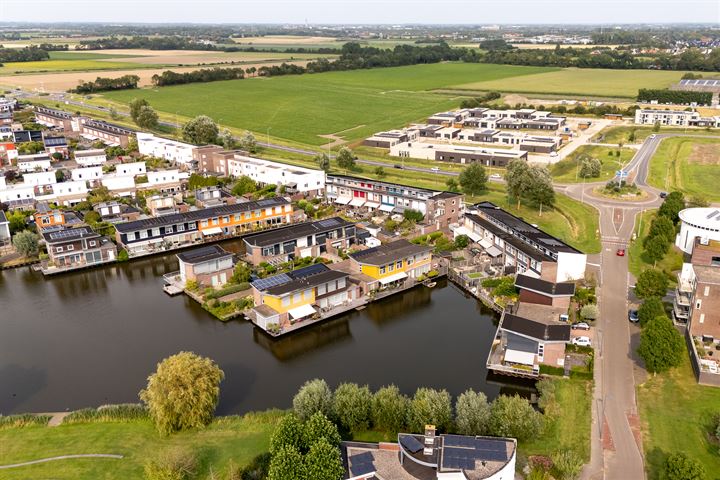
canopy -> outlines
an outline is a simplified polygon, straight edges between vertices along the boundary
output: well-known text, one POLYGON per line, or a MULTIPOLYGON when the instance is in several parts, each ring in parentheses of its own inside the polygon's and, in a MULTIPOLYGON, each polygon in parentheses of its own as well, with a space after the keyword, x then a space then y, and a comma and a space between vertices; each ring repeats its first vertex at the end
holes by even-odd
POLYGON ((407 274, 404 272, 399 272, 392 275, 382 278, 379 280, 381 284, 385 285, 392 282, 406 278, 407 278, 407 274))
POLYGON ((516 350, 512 350, 508 349, 505 353, 504 361, 514 363, 527 365, 532 366, 534 365, 535 355, 534 353, 520 351, 516 350))
POLYGON ((390 205, 389 205, 384 204, 380 205, 379 209, 384 212, 391 212, 394 208, 394 206, 390 205))
POLYGON ((340 196, 335 199, 335 203, 345 205, 349 203, 352 199, 351 197, 347 196, 340 196))
POLYGON ((361 207, 365 202, 365 198, 361 197, 354 197, 349 203, 349 205, 356 207, 361 207))
POLYGON ((223 231, 221 227, 212 227, 210 228, 202 229, 202 234, 204 235, 208 235, 221 234, 223 231))
POLYGON ((367 201, 365 204, 365 207, 376 209, 380 206, 380 203, 378 202, 367 201))
POLYGON ((466 235, 472 240, 476 242, 480 241, 481 237, 480 235, 470 230, 463 226, 459 227, 455 229, 455 234, 459 236, 460 235, 466 235))
POLYGON ((479 243, 484 249, 488 249, 493 245, 491 241, 486 239, 482 239, 479 243))
POLYGON ((306 317, 314 314, 315 310, 310 304, 307 304, 288 310, 289 315, 294 319, 298 319, 306 317))
POLYGON ((497 257, 502 255, 502 251, 500 249, 495 246, 490 246, 492 247, 487 248, 486 252, 489 256, 493 257, 497 257))

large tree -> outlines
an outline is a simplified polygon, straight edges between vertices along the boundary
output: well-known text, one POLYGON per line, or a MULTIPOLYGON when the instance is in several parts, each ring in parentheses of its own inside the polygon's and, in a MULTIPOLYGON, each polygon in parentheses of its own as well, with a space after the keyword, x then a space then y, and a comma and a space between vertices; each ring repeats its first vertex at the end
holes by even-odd
POLYGON ((257 153, 258 147, 256 139, 254 135, 250 132, 246 131, 241 138, 239 142, 239 145, 241 149, 251 153, 257 153))
POLYGON ((361 386, 354 383, 343 383, 336 388, 334 395, 334 410, 335 418, 339 421, 341 425, 351 431, 356 431, 367 429, 369 424, 372 400, 372 395, 367 385, 361 386))
POLYGON ((672 221, 669 217, 662 215, 658 215, 653 219, 645 241, 657 236, 661 236, 667 239, 668 242, 672 242, 675 237, 675 227, 672 221))
POLYGON ((602 165, 601 161, 599 159, 590 157, 583 157, 580 161, 579 176, 583 178, 595 178, 600 177, 602 165))
POLYGON ((505 177, 507 188, 508 197, 517 201, 518 208, 523 197, 529 185, 529 166, 526 161, 519 159, 513 159, 507 164, 505 177))
POLYGON ((638 314, 639 322, 642 327, 646 326, 651 320, 660 316, 666 316, 664 305, 660 297, 650 297, 645 299, 638 309, 638 314))
POLYGON ((304 444, 309 447, 316 441, 321 438, 326 440, 330 444, 337 447, 341 444, 341 437, 338 431, 337 425, 331 421, 321 412, 316 412, 304 423, 304 444))
POLYGON ((707 477, 705 469, 701 463, 694 459, 689 458, 685 453, 677 453, 669 456, 666 461, 665 466, 665 479, 670 480, 705 480, 707 477))
POLYGON ((666 237, 662 235, 656 235, 656 236, 648 238, 645 244, 645 254, 648 260, 652 261, 654 265, 660 260, 662 260, 669 250, 670 246, 670 243, 666 237))
POLYGON ((442 431, 447 431, 450 427, 452 423, 452 407, 450 394, 445 390, 437 390, 430 388, 418 388, 411 401, 410 410, 409 426, 414 431, 423 431, 425 424, 432 424, 442 431))
POLYGON ((224 377, 224 373, 211 359, 197 355, 191 352, 181 352, 158 363, 156 372, 149 377, 147 387, 139 393, 141 400, 146 403, 157 428, 161 433, 166 434, 185 429, 205 426, 211 422, 219 399, 220 383, 224 377))
POLYGON ((305 428, 303 424, 294 413, 289 413, 282 418, 271 435, 269 450, 271 454, 275 454, 285 447, 290 446, 301 452, 306 450, 307 446, 305 432, 305 428))
POLYGON ((284 446, 272 456, 268 472, 268 480, 307 480, 307 472, 304 460, 300 452, 292 446, 284 446))
POLYGON ((488 404, 486 395, 482 392, 476 392, 471 389, 469 389, 457 397, 456 404, 456 424, 458 433, 465 435, 483 435, 487 433, 489 419, 490 417, 490 405, 488 404))
POLYGON ((347 147, 342 147, 338 152, 336 159, 339 167, 345 170, 350 170, 354 168, 356 162, 355 157, 352 151, 347 147))
POLYGON ((345 471, 342 460, 340 449, 336 446, 331 444, 324 438, 320 438, 311 446, 309 451, 305 457, 306 473, 308 479, 319 480, 339 480, 343 478, 345 471))
POLYGON ((130 101, 129 105, 130 111, 130 115, 133 121, 137 122, 138 115, 143 107, 149 107, 148 100, 135 98, 130 101))
POLYGON ((678 191, 673 191, 667 195, 658 211, 658 215, 668 217, 676 225, 680 217, 678 215, 681 210, 685 208, 685 204, 684 195, 678 191))
POLYGON ((381 388, 374 394, 372 406, 372 419, 374 427, 381 430, 392 433, 399 433, 406 426, 409 407, 409 399, 399 391, 398 387, 394 385, 390 385, 381 388))
POLYGON ((462 170, 459 176, 459 183, 462 188, 464 193, 471 195, 478 195, 487 189, 487 185, 488 177, 484 167, 478 163, 473 163, 462 170))
POLYGON ((205 115, 200 115, 191 120, 184 125, 182 129, 183 138, 189 142, 200 145, 212 144, 216 142, 219 132, 218 127, 214 121, 209 117, 205 115))
POLYGON ((158 114, 149 106, 142 106, 139 111, 135 119, 135 123, 142 129, 153 129, 157 127, 159 119, 158 114))
POLYGON ((645 326, 641 332, 638 353, 643 359, 647 370, 654 373, 662 372, 679 365, 682 361, 685 350, 683 339, 681 335, 673 325, 671 320, 664 315, 651 319, 645 326))
POLYGON ((664 297, 667 293, 669 282, 667 277, 663 272, 656 269, 647 269, 640 274, 637 279, 635 289, 635 294, 640 298, 644 299, 652 297, 664 297))
POLYGON ((218 142, 227 150, 233 150, 237 147, 238 143, 237 139, 230 130, 225 129, 218 135, 218 142))
POLYGON ((12 242, 17 252, 27 257, 32 256, 37 254, 39 250, 39 240, 38 235, 30 231, 22 231, 14 235, 12 242))
POLYGON ((251 178, 244 175, 238 178, 238 179, 232 187, 232 194, 237 196, 241 196, 245 194, 255 192, 258 187, 255 181, 251 178))
POLYGON ((535 437, 542 431, 543 423, 542 415, 534 409, 527 400, 517 395, 511 396, 501 395, 492 402, 489 424, 489 433, 496 436, 507 437, 512 437, 521 441, 535 437))
POLYGON ((325 380, 319 379, 316 379, 305 382, 293 399, 293 408, 295 412, 301 420, 308 420, 315 412, 320 412, 329 418, 333 412, 333 396, 331 391, 325 380))
POLYGON ((318 167, 324 171, 329 172, 331 167, 330 160, 329 156, 325 153, 320 153, 314 156, 314 160, 318 167))

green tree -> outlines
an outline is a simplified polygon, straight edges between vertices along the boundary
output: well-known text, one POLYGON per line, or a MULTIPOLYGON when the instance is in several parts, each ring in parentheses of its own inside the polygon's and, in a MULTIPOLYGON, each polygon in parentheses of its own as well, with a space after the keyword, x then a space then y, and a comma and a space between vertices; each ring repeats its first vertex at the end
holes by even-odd
POLYGON ((374 174, 380 178, 384 178, 386 175, 385 169, 381 166, 379 166, 374 169, 374 174))
POLYGON ((218 178, 213 176, 207 176, 200 174, 192 173, 188 180, 188 189, 192 191, 202 187, 215 186, 218 184, 218 178))
POLYGON ((372 407, 372 421, 375 428, 392 433, 399 433, 406 425, 410 401, 406 396, 402 395, 397 386, 392 385, 383 387, 374 393, 372 407))
POLYGON ((258 147, 256 139, 252 133, 248 131, 246 131, 241 138, 239 144, 241 149, 251 153, 257 153, 258 147))
POLYGON ((409 419, 409 425, 412 431, 418 432, 423 431, 426 424, 434 424, 440 431, 448 431, 452 423, 452 407, 450 394, 445 390, 438 390, 430 388, 418 388, 415 393, 411 401, 409 419))
POLYGON ((655 122, 655 124, 653 126, 652 131, 656 133, 660 131, 660 126, 661 128, 660 122, 655 122))
POLYGON ((310 446, 319 439, 324 439, 330 444, 337 447, 341 444, 341 437, 335 424, 326 417, 323 413, 318 411, 313 414, 305 423, 304 428, 304 443, 306 446, 310 446))
POLYGON ((541 433, 543 425, 543 420, 542 415, 533 408, 527 400, 517 395, 509 396, 505 395, 501 395, 494 400, 491 405, 491 413, 488 427, 491 435, 516 438, 520 441, 526 440, 535 437, 541 433))
POLYGON ((462 234, 457 237, 456 237, 454 241, 454 245, 456 249, 463 249, 467 247, 470 243, 470 238, 466 235, 462 234))
POLYGON ((638 314, 639 322, 642 327, 646 326, 652 319, 662 316, 666 316, 664 305, 660 297, 650 297, 645 299, 638 309, 638 314))
POLYGON ((39 236, 30 231, 22 231, 13 235, 12 241, 13 245, 17 252, 27 257, 33 256, 37 254, 39 250, 39 236))
POLYGON ((635 289, 635 293, 639 298, 644 299, 651 297, 664 297, 667 293, 669 285, 667 276, 661 271, 654 269, 647 269, 640 274, 637 279, 635 289))
POLYGON ((350 431, 360 431, 368 428, 369 424, 372 400, 372 395, 367 385, 361 386, 354 383, 343 383, 336 388, 334 395, 334 410, 335 418, 346 428, 350 431))
POLYGON ((551 175, 549 171, 546 167, 538 165, 532 165, 529 169, 529 178, 530 182, 527 188, 525 198, 535 205, 539 205, 552 206, 555 201, 555 193, 551 175))
POLYGON ((628 142, 633 143, 636 141, 636 132, 633 128, 633 130, 631 130, 628 136, 628 142))
POLYGON ((230 282, 235 283, 235 284, 249 282, 250 278, 251 278, 252 270, 248 264, 244 262, 240 261, 235 265, 233 274, 231 278, 230 277, 230 282))
POLYGON ((588 304, 583 306, 580 312, 581 317, 588 320, 596 320, 599 315, 599 310, 596 304, 588 304))
POLYGON ((581 473, 584 463, 583 459, 573 450, 562 450, 564 451, 553 452, 551 456, 553 464, 553 476, 558 480, 575 480, 581 473))
POLYGON ((290 413, 281 418, 277 426, 271 435, 269 451, 273 455, 277 453, 282 449, 286 447, 292 447, 301 452, 306 450, 307 446, 305 432, 305 427, 294 413, 290 413))
POLYGON ((679 219, 679 212, 685 208, 685 201, 684 196, 681 192, 673 191, 666 196, 658 211, 658 215, 667 217, 675 224, 677 224, 679 219))
POLYGON ((308 480, 307 471, 301 453, 295 448, 291 446, 284 446, 272 456, 268 472, 268 480, 308 480))
POLYGON ((159 119, 158 114, 149 106, 142 106, 139 111, 135 119, 135 123, 142 129, 153 129, 157 127, 159 119))
POLYGON ((295 412, 301 420, 308 420, 315 412, 320 412, 329 418, 332 414, 333 406, 333 396, 331 391, 325 380, 319 379, 314 379, 304 383, 299 390, 293 399, 293 408, 295 412))
POLYGON ((513 159, 508 164, 506 168, 506 173, 505 177, 507 188, 508 197, 517 201, 518 209, 520 206, 521 200, 529 188, 530 180, 529 166, 526 161, 518 159, 513 159))
POLYGON ((140 391, 140 398, 147 406, 157 428, 161 433, 166 434, 190 428, 203 427, 211 422, 219 399, 220 383, 224 377, 224 373, 211 359, 184 351, 167 358, 158 364, 156 372, 149 376, 146 389, 140 391))
POLYGON ((645 253, 648 259, 655 264, 660 260, 662 260, 669 250, 670 244, 667 238, 661 235, 649 237, 645 243, 645 253))
POLYGON ((663 215, 658 215, 653 219, 645 241, 647 241, 651 238, 659 236, 666 238, 668 242, 672 242, 675 237, 675 227, 671 219, 663 215))
POLYGON ((581 159, 580 165, 579 176, 583 178, 595 178, 600 177, 601 172, 602 164, 598 158, 585 157, 581 159))
POLYGON ((689 458, 685 453, 677 453, 669 456, 666 461, 665 466, 665 478, 668 480, 705 480, 707 476, 705 469, 701 463, 694 459, 689 458))
POLYGON ((339 480, 343 478, 345 471, 342 461, 340 449, 336 446, 332 445, 324 438, 319 438, 311 447, 308 453, 305 457, 306 470, 308 479, 319 480, 339 480))
POLYGON ((99 213, 93 210, 91 210, 85 214, 83 220, 88 224, 91 226, 95 226, 96 225, 102 221, 102 219, 99 213))
POLYGON ((233 150, 237 147, 238 143, 237 138, 233 135, 231 131, 227 129, 225 129, 219 134, 218 139, 219 143, 227 150, 233 150))
POLYGON ((451 177, 446 180, 446 187, 448 191, 453 192, 459 192, 459 186, 458 181, 451 177))
POLYGON ((11 234, 14 234, 21 231, 25 229, 27 225, 26 220, 26 214, 20 210, 16 210, 11 213, 6 215, 8 221, 11 234))
POLYGON ((320 153, 314 156, 314 160, 320 169, 326 172, 329 172, 331 167, 330 160, 329 156, 325 153, 320 153))
POLYGON ((473 163, 462 170, 459 176, 459 183, 464 193, 471 195, 478 195, 487 189, 487 185, 488 177, 484 167, 478 163, 473 163))
POLYGON ((184 125, 182 129, 182 134, 184 139, 189 142, 199 145, 213 144, 216 143, 218 135, 218 128, 215 122, 209 117, 205 115, 200 115, 191 120, 184 125))
POLYGON ((456 404, 456 424, 458 433, 465 435, 483 435, 487 433, 489 419, 490 417, 490 405, 488 404, 486 395, 482 392, 476 392, 471 389, 469 389, 457 397, 456 404))
POLYGON ((338 152, 336 159, 339 167, 345 170, 351 170, 355 167, 356 163, 355 157, 352 151, 347 147, 342 147, 338 152))
POLYGON ((664 315, 651 319, 641 331, 640 342, 637 352, 643 358, 647 370, 654 373, 666 371, 681 364, 685 349, 681 334, 674 327, 671 320, 664 315))
POLYGON ((412 209, 407 209, 403 211, 403 218, 410 221, 415 222, 420 222, 424 219, 424 215, 420 211, 412 209))
POLYGON ((258 187, 255 181, 251 178, 244 175, 239 177, 233 186, 231 191, 234 196, 240 196, 257 191, 258 187))
POLYGON ((129 105, 130 111, 130 115, 133 121, 136 122, 140 112, 143 107, 148 107, 150 106, 147 100, 135 98, 130 101, 129 105))

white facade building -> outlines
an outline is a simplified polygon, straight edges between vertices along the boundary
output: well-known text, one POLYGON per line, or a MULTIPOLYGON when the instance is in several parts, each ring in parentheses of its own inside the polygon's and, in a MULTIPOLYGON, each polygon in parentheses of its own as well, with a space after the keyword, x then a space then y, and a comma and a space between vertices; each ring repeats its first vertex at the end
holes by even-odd
POLYGON ((94 167, 77 168, 72 170, 71 173, 72 179, 76 181, 91 181, 100 180, 103 176, 103 170, 101 166, 92 166, 94 167))
POLYGON ((228 160, 228 174, 237 177, 246 176, 261 184, 285 186, 302 193, 313 192, 322 192, 325 188, 325 171, 305 168, 272 161, 239 155, 235 155, 235 157, 228 160))
POLYGON ((105 150, 101 149, 95 149, 91 150, 75 151, 74 156, 75 156, 75 160, 78 165, 83 167, 98 166, 105 164, 107 160, 105 150))
POLYGON ((22 173, 40 171, 46 171, 51 169, 51 161, 47 154, 36 154, 34 155, 19 155, 17 159, 17 165, 20 172, 22 173))
POLYGON ((116 167, 116 173, 118 176, 127 175, 131 175, 136 176, 143 175, 147 174, 145 162, 134 162, 130 163, 118 164, 116 167))
POLYGON ((31 185, 17 184, 12 185, 0 186, 0 201, 5 203, 13 201, 30 200, 35 198, 35 187, 31 185))
POLYGON ((163 185, 179 183, 180 181, 180 173, 178 169, 171 170, 167 170, 153 171, 147 172, 148 184, 155 186, 158 185, 163 185))
POLYGON ((25 185, 40 186, 55 184, 57 182, 55 174, 55 171, 45 171, 41 172, 25 173, 23 176, 23 181, 25 185))
POLYGON ((193 161, 193 152, 196 147, 194 145, 173 140, 162 138, 149 133, 137 133, 138 150, 141 154, 165 159, 180 165, 187 165, 193 161))
POLYGON ((691 254, 696 238, 711 240, 720 240, 720 209, 711 207, 707 208, 690 208, 682 210, 679 214, 681 225, 679 234, 676 237, 675 245, 686 253, 691 254))
POLYGON ((108 188, 113 194, 121 196, 133 196, 135 189, 135 181, 133 175, 124 175, 113 174, 109 175, 104 175, 101 181, 102 185, 108 188))

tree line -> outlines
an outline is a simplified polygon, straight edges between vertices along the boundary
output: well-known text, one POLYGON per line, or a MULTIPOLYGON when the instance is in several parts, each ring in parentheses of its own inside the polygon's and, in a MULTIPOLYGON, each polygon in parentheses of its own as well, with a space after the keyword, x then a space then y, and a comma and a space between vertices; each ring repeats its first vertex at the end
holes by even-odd
POLYGON ((128 89, 136 89, 141 78, 136 75, 125 75, 117 78, 97 77, 95 81, 83 82, 73 89, 69 90, 69 92, 74 93, 84 94, 105 91, 128 89))
POLYGON ((243 79, 246 71, 242 68, 213 68, 211 69, 202 69, 189 72, 178 73, 170 70, 164 71, 161 75, 156 74, 152 76, 152 83, 156 86, 163 86, 203 82, 209 82, 223 80, 243 79))
POLYGON ((13 62, 20 62, 41 61, 49 59, 49 53, 45 50, 37 46, 30 46, 22 48, 0 48, 0 63, 13 62))
POLYGON ((682 105, 683 104, 688 105, 694 103, 700 105, 710 105, 712 101, 712 92, 689 91, 664 89, 639 89, 637 99, 640 102, 649 102, 656 101, 659 103, 665 103, 682 105))

